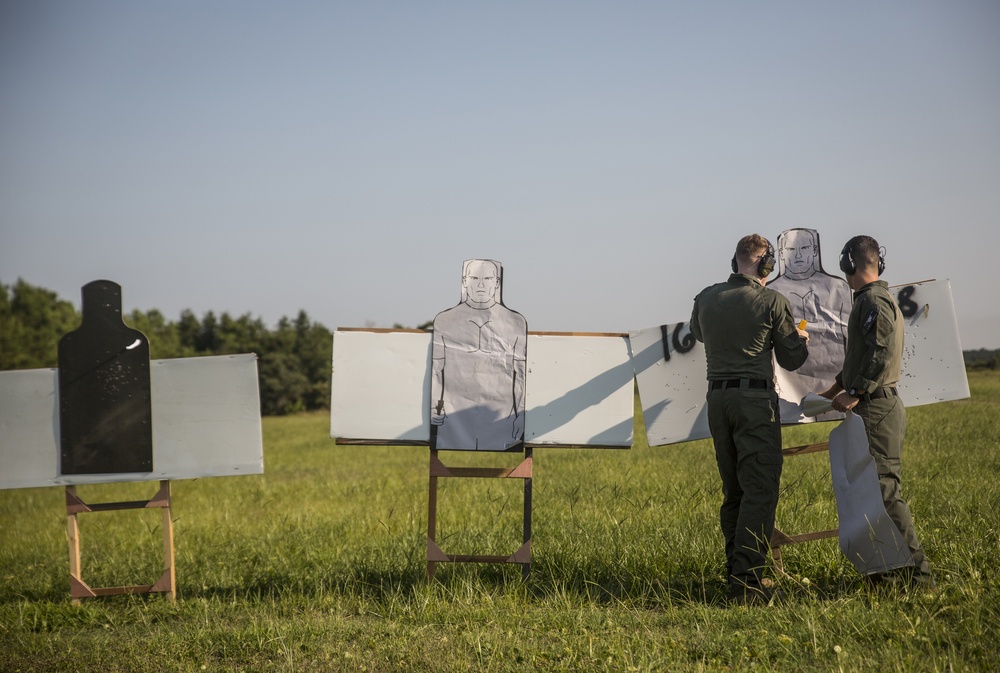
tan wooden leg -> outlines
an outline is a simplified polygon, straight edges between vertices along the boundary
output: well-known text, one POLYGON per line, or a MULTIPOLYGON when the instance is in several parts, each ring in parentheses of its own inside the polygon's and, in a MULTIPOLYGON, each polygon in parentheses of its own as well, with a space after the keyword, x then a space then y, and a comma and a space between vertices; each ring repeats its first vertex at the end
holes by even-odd
MULTIPOLYGON (((81 559, 78 518, 78 514, 67 512, 67 533, 69 549, 69 567, 71 579, 71 596, 72 592, 73 580, 82 581, 81 574, 81 559)), ((76 497, 76 486, 66 486, 67 499, 76 497)), ((74 597, 71 604, 80 605, 80 599, 74 597)))
MULTIPOLYGON (((429 478, 428 507, 428 556, 430 556, 432 545, 436 545, 436 520, 437 498, 437 482, 438 478, 432 474, 429 478)), ((434 579, 436 563, 428 557, 427 572, 427 581, 430 582, 434 579)), ((431 467, 437 458, 437 449, 430 452, 431 460, 431 467)))
MULTIPOLYGON (((169 602, 174 602, 176 598, 175 569, 175 557, 173 539, 172 506, 169 505, 162 508, 162 523, 164 550, 164 574, 168 576, 169 588, 166 592, 166 597, 169 602)), ((170 481, 161 481, 161 486, 164 490, 169 503, 170 499, 170 481)))

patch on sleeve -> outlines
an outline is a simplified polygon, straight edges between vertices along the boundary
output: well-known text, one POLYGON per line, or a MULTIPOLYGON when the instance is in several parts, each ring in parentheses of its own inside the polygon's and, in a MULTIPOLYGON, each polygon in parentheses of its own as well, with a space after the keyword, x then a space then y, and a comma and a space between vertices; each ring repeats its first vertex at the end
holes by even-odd
POLYGON ((868 333, 877 322, 879 311, 877 306, 873 306, 863 321, 862 328, 863 332, 868 333))

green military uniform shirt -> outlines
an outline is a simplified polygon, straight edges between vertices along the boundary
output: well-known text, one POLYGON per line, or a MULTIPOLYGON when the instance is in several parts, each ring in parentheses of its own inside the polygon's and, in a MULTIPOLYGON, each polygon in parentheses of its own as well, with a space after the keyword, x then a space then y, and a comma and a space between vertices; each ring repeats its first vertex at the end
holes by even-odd
POLYGON ((904 332, 903 317, 885 282, 878 280, 864 286, 855 293, 855 297, 848 323, 848 340, 843 369, 837 377, 837 383, 851 394, 857 396, 873 392, 881 387, 895 386, 900 379, 904 332))
POLYGON ((696 339, 705 343, 708 380, 722 380, 738 378, 773 380, 772 350, 779 366, 793 371, 805 362, 808 352, 805 340, 797 333, 788 300, 781 294, 765 287, 748 275, 733 273, 726 282, 715 284, 703 290, 695 299, 690 326, 696 339))

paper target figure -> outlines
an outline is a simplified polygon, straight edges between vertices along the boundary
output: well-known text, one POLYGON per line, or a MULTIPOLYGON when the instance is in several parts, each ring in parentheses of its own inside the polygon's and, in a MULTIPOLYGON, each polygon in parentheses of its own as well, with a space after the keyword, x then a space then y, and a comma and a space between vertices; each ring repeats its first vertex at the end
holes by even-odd
POLYGON ((153 468, 153 446, 149 343, 142 333, 125 325, 122 319, 122 303, 121 286, 109 280, 96 280, 82 287, 82 322, 79 328, 64 335, 58 343, 60 428, 61 434, 61 474, 79 474, 150 472, 153 468))
POLYGON ((438 314, 433 323, 431 389, 431 449, 446 449, 492 451, 518 451, 523 447, 525 420, 525 395, 527 324, 522 315, 506 307, 502 301, 502 265, 493 259, 467 259, 463 266, 462 299, 459 304, 438 314))
MULTIPOLYGON (((805 320, 810 338, 808 359, 797 371, 789 372, 776 368, 776 378, 783 424, 811 420, 802 415, 799 403, 807 393, 829 388, 843 364, 846 340, 846 321, 852 305, 851 290, 844 279, 824 272, 821 262, 819 233, 814 229, 794 228, 782 232, 777 239, 779 275, 767 285, 784 295, 790 301, 793 317, 796 321, 805 320)), ((832 420, 841 418, 842 414, 834 413, 821 416, 816 420, 832 420)))

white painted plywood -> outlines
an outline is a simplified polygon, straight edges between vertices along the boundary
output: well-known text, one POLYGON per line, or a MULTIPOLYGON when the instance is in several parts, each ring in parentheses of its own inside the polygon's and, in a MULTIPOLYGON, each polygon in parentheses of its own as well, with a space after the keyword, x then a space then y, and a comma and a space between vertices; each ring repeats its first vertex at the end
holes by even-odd
MULTIPOLYGON (((527 349, 526 414, 525 439, 534 446, 629 447, 632 440, 633 396, 632 372, 625 339, 617 335, 542 335, 529 333, 527 349)), ((331 393, 331 436, 343 442, 379 442, 387 444, 428 443, 430 430, 430 332, 338 330, 334 335, 331 393)))
POLYGON ((56 369, 43 369, 0 372, 0 458, 4 467, 0 472, 0 489, 78 484, 181 479, 263 473, 263 455, 256 356, 251 354, 151 361, 151 393, 153 409, 153 471, 146 473, 79 475, 61 476, 59 469, 58 373, 56 369))

